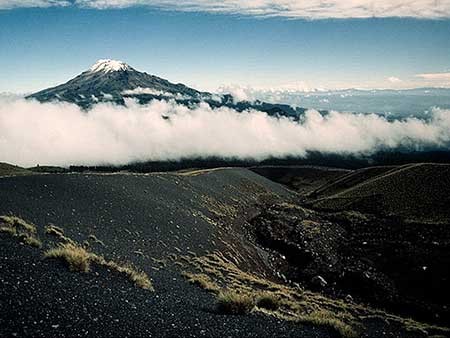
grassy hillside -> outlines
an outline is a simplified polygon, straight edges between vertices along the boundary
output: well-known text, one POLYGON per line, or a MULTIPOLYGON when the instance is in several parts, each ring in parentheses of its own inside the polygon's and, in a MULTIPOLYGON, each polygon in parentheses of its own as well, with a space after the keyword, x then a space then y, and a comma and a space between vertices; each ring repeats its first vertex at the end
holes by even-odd
POLYGON ((385 167, 372 169, 368 171, 358 171, 342 180, 327 185, 317 190, 319 198, 311 203, 315 208, 331 210, 356 210, 388 216, 393 215, 408 219, 419 221, 446 222, 450 220, 450 180, 450 165, 442 164, 413 164, 390 169, 385 167))
POLYGON ((391 170, 394 170, 398 168, 398 166, 377 166, 375 167, 370 167, 347 172, 347 174, 336 178, 337 179, 326 182, 315 190, 311 192, 309 197, 313 198, 317 198, 329 196, 333 195, 350 188, 358 184, 388 172, 391 170))
POLYGON ((24 168, 6 163, 0 162, 0 177, 3 176, 25 175, 28 175, 32 173, 32 172, 24 168))
POLYGON ((308 166, 259 166, 251 167, 250 170, 269 179, 284 185, 302 194, 307 194, 313 191, 319 187, 335 180, 351 172, 350 170, 315 166, 308 166))

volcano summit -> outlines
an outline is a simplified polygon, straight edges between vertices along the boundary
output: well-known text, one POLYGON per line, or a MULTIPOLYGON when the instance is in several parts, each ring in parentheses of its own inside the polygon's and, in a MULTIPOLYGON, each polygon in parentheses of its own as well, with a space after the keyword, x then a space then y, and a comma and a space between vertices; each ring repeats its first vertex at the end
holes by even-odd
POLYGON ((65 83, 52 88, 49 88, 30 95, 29 98, 34 98, 41 102, 59 100, 74 103, 84 108, 88 108, 98 102, 113 102, 119 104, 124 104, 125 97, 133 97, 139 99, 140 101, 147 102, 154 98, 163 99, 175 99, 185 101, 198 101, 212 98, 211 93, 201 92, 181 84, 175 84, 153 75, 138 71, 122 61, 106 59, 102 60, 98 60, 91 68, 65 83))
POLYGON ((214 108, 224 106, 240 111, 251 109, 259 110, 273 116, 279 115, 296 117, 305 112, 305 109, 288 105, 263 102, 257 100, 253 102, 243 101, 238 102, 231 94, 216 94, 197 90, 180 83, 173 83, 165 79, 143 72, 138 71, 124 62, 110 59, 101 59, 81 74, 63 84, 37 92, 27 97, 41 102, 58 101, 73 103, 85 109, 91 108, 94 104, 102 102, 110 102, 121 105, 125 105, 125 98, 136 99, 141 104, 145 104, 153 100, 171 100, 189 107, 197 106, 200 102, 205 102, 214 108))

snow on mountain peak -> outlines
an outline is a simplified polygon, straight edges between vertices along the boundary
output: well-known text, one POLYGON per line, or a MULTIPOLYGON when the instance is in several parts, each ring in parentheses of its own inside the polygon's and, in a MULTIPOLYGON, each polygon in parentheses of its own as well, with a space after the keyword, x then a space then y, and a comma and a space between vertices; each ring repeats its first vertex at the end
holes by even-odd
POLYGON ((117 71, 126 70, 130 70, 131 68, 129 65, 121 61, 114 60, 108 59, 101 59, 96 62, 90 69, 91 72, 103 72, 107 73, 117 71))

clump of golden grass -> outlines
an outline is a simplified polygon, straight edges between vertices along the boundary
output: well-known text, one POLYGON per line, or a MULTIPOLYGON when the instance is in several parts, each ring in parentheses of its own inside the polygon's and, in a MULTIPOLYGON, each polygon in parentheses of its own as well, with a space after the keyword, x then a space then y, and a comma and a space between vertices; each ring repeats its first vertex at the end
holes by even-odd
POLYGON ((16 216, 0 216, 0 222, 3 223, 3 226, 13 227, 17 230, 21 229, 28 232, 32 233, 36 233, 37 229, 35 225, 31 223, 29 223, 22 219, 16 216))
POLYGON ((0 228, 0 232, 8 234, 14 237, 17 236, 17 232, 16 228, 12 227, 5 226, 1 226, 0 228))
POLYGON ((219 290, 219 286, 211 280, 211 279, 208 275, 201 273, 192 273, 184 271, 182 274, 190 283, 208 291, 212 291, 214 292, 219 290))
POLYGON ((149 290, 154 291, 152 284, 148 276, 145 272, 138 270, 129 263, 124 264, 120 264, 113 261, 106 261, 103 257, 97 256, 96 257, 95 261, 99 264, 119 273, 125 274, 128 278, 131 281, 137 286, 141 288, 149 290))
POLYGON ((278 309, 280 306, 280 299, 278 295, 273 293, 268 292, 264 292, 260 294, 259 294, 256 299, 256 306, 270 311, 274 311, 278 309))
POLYGON ((48 235, 49 234, 57 236, 60 236, 64 234, 64 230, 61 228, 52 224, 50 224, 45 227, 45 231, 48 235))
POLYGON ((319 311, 306 315, 298 316, 297 321, 301 323, 307 323, 313 325, 320 326, 324 326, 329 328, 341 337, 346 338, 352 338, 357 337, 357 333, 355 331, 351 326, 336 318, 336 315, 330 312, 326 311, 319 311))
POLYGON ((31 236, 28 234, 20 234, 19 237, 23 243, 24 243, 31 246, 39 248, 42 246, 42 243, 37 237, 31 236))
POLYGON ((76 243, 71 239, 64 234, 64 230, 61 228, 52 224, 50 224, 45 227, 45 233, 56 237, 61 240, 65 242, 70 243, 74 245, 76 245, 76 243))
POLYGON ((61 243, 55 248, 50 249, 44 254, 46 258, 59 258, 66 262, 68 266, 71 271, 88 272, 90 269, 90 264, 92 260, 92 254, 90 253, 82 247, 71 243, 61 243))
POLYGON ((242 315, 251 312, 255 305, 254 299, 249 295, 242 293, 238 293, 234 291, 230 290, 226 290, 220 292, 217 297, 217 311, 225 314, 242 315))
POLYGON ((67 263, 71 271, 88 272, 90 271, 91 264, 94 263, 106 267, 111 270, 126 275, 130 281, 131 281, 137 286, 144 289, 153 290, 152 284, 147 274, 143 271, 139 271, 130 264, 120 264, 113 261, 107 261, 104 257, 88 251, 87 249, 77 244, 70 242, 61 243, 56 247, 45 252, 45 257, 50 258, 57 258, 61 259, 67 263))
POLYGON ((0 232, 5 233, 11 236, 19 239, 22 243, 39 248, 43 245, 40 240, 36 237, 37 229, 34 224, 26 222, 26 221, 16 216, 0 216, 0 232))

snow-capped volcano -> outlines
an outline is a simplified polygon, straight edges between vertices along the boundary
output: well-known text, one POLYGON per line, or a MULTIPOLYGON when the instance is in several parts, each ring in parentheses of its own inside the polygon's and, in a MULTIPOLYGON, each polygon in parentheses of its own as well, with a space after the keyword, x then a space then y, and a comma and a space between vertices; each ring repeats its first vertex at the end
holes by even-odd
POLYGON ((56 101, 61 101, 73 103, 83 108, 87 109, 100 102, 110 102, 124 105, 126 98, 136 99, 140 103, 145 104, 152 100, 172 100, 189 107, 197 105, 201 102, 205 102, 214 107, 226 106, 239 111, 254 109, 266 112, 271 115, 279 115, 296 116, 305 110, 301 108, 294 108, 288 105, 267 103, 258 101, 254 102, 238 102, 229 94, 214 94, 207 92, 202 92, 179 83, 175 84, 159 77, 138 71, 124 62, 108 59, 100 59, 87 70, 65 83, 55 87, 42 90, 27 97, 41 102, 56 101))
POLYGON ((43 102, 56 100, 74 103, 84 108, 88 108, 96 103, 108 101, 120 104, 124 104, 124 98, 129 97, 138 99, 142 103, 148 102, 152 99, 171 99, 189 101, 199 101, 211 98, 212 94, 205 92, 201 92, 181 84, 172 83, 167 80, 142 72, 141 73, 124 62, 110 59, 100 59, 86 71, 69 81, 61 85, 40 91, 29 96, 43 102))
POLYGON ((132 70, 132 67, 131 67, 127 64, 121 61, 114 60, 108 59, 99 59, 90 69, 91 72, 102 72, 109 73, 107 72, 121 71, 132 70))

